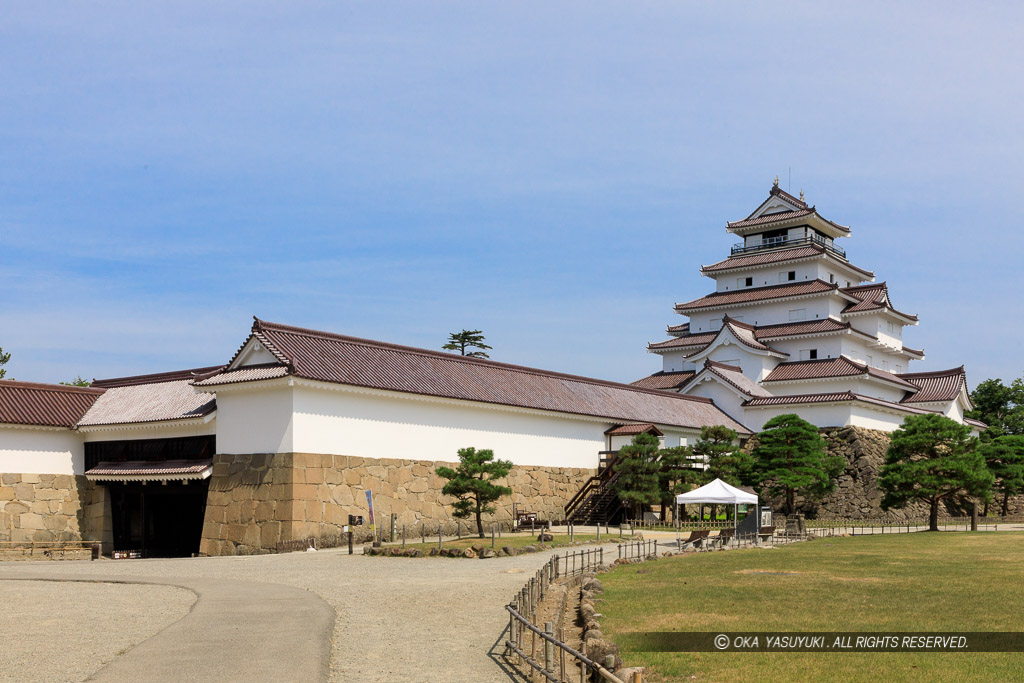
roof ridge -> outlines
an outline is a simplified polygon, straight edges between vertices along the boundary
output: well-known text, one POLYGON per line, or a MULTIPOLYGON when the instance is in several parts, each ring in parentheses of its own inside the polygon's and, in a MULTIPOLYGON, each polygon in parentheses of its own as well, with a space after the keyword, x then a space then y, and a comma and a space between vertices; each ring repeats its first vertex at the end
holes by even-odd
POLYGON ((907 377, 918 378, 937 377, 952 376, 958 374, 966 375, 965 366, 961 364, 961 366, 944 370, 913 373, 901 373, 895 376, 903 378, 909 378, 907 377))
MULTIPOLYGON (((386 349, 469 364, 503 368, 509 370, 537 376, 565 379, 600 386, 627 389, 631 391, 663 396, 667 393, 656 389, 649 389, 619 382, 557 372, 485 359, 475 358, 421 348, 402 345, 363 338, 263 321, 259 321, 262 325, 262 332, 266 333, 267 329, 319 338, 326 338, 364 346, 386 349)), ((671 394, 677 397, 702 403, 714 403, 708 398, 671 394)), ((303 377, 301 369, 297 368, 295 372, 297 376, 303 377)))
POLYGON ((704 365, 705 367, 712 368, 718 368, 730 370, 740 372, 742 372, 742 368, 738 366, 734 366, 709 359, 706 359, 704 365))
POLYGON ((105 388, 92 386, 84 387, 71 385, 31 382, 11 379, 0 379, 0 387, 8 387, 50 391, 64 393, 70 393, 93 394, 98 395, 104 393, 105 388))
POLYGON ((154 384, 187 379, 191 380, 197 375, 209 373, 227 367, 223 365, 219 365, 183 370, 120 377, 97 380, 93 380, 92 386, 104 388, 110 388, 148 384, 154 384))

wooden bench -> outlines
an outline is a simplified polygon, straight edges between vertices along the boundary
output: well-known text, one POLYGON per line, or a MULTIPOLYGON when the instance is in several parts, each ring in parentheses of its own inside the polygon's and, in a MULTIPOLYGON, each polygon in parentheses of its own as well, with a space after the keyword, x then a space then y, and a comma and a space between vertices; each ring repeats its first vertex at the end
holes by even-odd
POLYGON ((710 530, 703 529, 705 530, 695 530, 691 531, 688 537, 680 540, 680 548, 685 547, 688 545, 692 545, 696 548, 709 536, 710 530))
POLYGON ((758 535, 763 542, 774 536, 775 530, 775 526, 765 526, 760 528, 758 535))

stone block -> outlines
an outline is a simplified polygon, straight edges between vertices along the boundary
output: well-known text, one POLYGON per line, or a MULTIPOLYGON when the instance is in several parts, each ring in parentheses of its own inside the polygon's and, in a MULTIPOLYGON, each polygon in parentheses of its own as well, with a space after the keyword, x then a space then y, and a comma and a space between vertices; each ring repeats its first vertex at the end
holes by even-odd
POLYGON ((23 473, 21 476, 22 483, 29 484, 38 484, 40 481, 40 475, 32 473, 23 473))
POLYGON ((41 530, 45 528, 43 518, 40 514, 29 512, 23 512, 16 520, 16 526, 21 529, 26 530, 41 530))
POLYGON ((360 486, 364 472, 361 468, 350 468, 344 471, 344 483, 350 486, 360 486))
POLYGON ((333 501, 340 506, 345 507, 354 505, 355 501, 355 497, 352 488, 344 485, 342 486, 337 486, 332 488, 331 495, 333 501))
POLYGON ((15 488, 12 486, 0 486, 0 501, 6 501, 15 499, 15 488))
POLYGON ((76 487, 75 477, 71 475, 55 475, 52 483, 53 487, 57 489, 70 490, 76 487))
POLYGON ((35 500, 62 500, 65 498, 66 492, 57 490, 50 488, 39 488, 37 487, 35 491, 35 500))
POLYGON ((323 468, 307 468, 305 471, 305 483, 310 484, 322 484, 324 481, 324 472, 323 468))
POLYGON ((18 473, 3 473, 0 477, 0 483, 6 486, 10 486, 21 482, 21 475, 18 473))
POLYGON ((260 541, 259 545, 263 548, 268 549, 276 549, 276 545, 281 539, 281 524, 278 522, 264 522, 259 525, 260 535, 260 541))
POLYGON ((317 487, 309 484, 293 484, 292 497, 295 499, 311 500, 317 498, 317 487))

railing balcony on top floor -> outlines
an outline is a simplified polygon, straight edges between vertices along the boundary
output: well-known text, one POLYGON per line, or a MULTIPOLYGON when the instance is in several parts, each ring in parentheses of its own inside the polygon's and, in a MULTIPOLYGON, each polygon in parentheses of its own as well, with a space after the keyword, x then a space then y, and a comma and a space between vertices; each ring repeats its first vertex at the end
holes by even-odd
POLYGON ((771 249, 790 248, 806 245, 818 245, 823 247, 829 252, 845 260, 846 256, 845 250, 834 245, 831 240, 814 234, 798 238, 777 237, 765 238, 758 244, 746 245, 742 243, 732 246, 731 251, 732 256, 771 249))

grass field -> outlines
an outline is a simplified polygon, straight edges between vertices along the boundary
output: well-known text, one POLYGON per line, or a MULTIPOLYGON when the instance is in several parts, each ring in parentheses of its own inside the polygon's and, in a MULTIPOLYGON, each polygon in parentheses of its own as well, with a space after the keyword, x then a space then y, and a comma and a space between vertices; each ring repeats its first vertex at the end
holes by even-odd
MULTIPOLYGON (((622 567, 600 578, 606 590, 598 607, 603 632, 614 641, 617 634, 634 631, 1020 631, 1024 589, 1024 533, 944 533, 821 539, 777 548, 693 554, 622 567)), ((1024 653, 657 653, 632 650, 621 653, 627 664, 649 667, 644 681, 809 681, 1000 681, 1023 680, 1024 653)))

